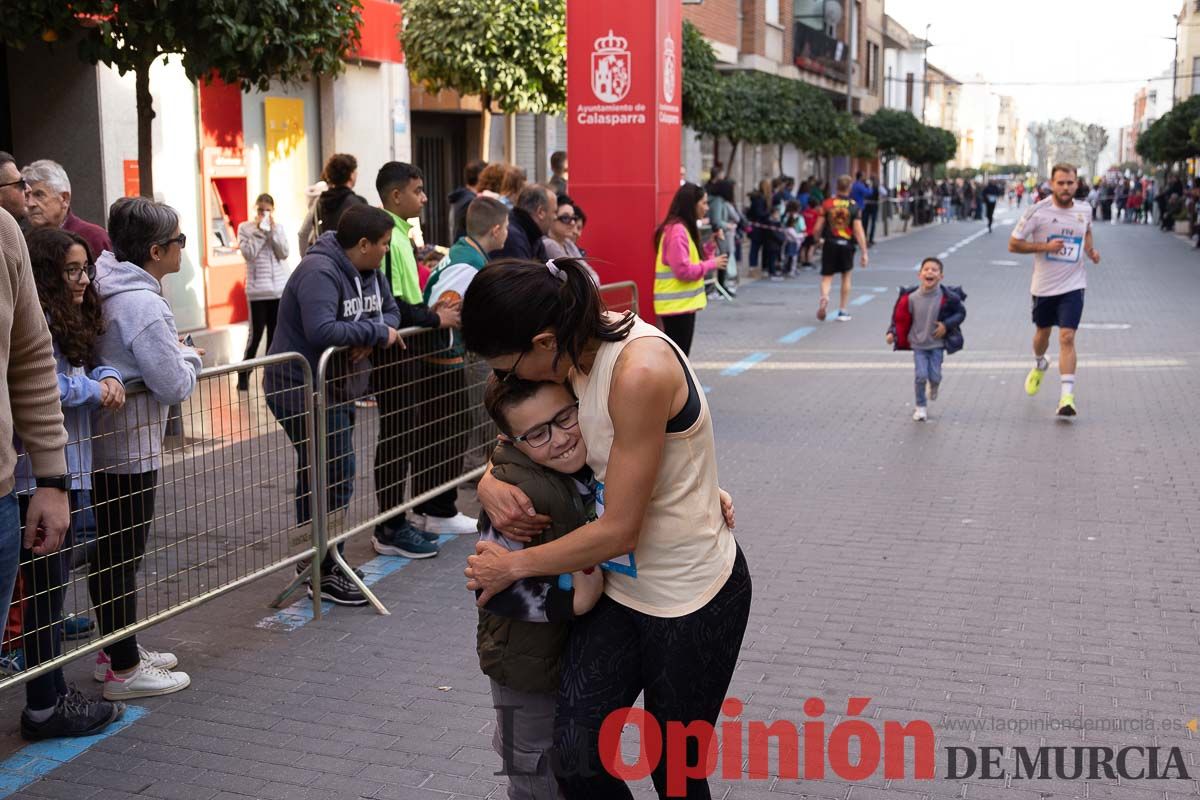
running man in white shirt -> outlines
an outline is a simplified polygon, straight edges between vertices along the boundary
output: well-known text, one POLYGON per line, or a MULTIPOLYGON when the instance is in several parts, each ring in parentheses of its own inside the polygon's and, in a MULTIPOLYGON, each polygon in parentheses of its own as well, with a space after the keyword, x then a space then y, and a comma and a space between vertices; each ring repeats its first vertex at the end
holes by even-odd
POLYGON ((1068 164, 1056 164, 1051 171, 1051 196, 1030 206, 1015 227, 1009 242, 1009 252, 1034 255, 1032 286, 1032 317, 1036 330, 1033 341, 1036 362, 1025 381, 1026 392, 1031 396, 1037 393, 1048 365, 1045 355, 1049 345, 1052 327, 1059 326, 1061 393, 1056 415, 1060 417, 1073 417, 1077 414, 1074 396, 1076 360, 1075 336, 1082 316, 1086 283, 1085 254, 1095 265, 1100 263, 1100 254, 1092 244, 1092 208, 1087 202, 1074 200, 1077 181, 1077 168, 1068 164))

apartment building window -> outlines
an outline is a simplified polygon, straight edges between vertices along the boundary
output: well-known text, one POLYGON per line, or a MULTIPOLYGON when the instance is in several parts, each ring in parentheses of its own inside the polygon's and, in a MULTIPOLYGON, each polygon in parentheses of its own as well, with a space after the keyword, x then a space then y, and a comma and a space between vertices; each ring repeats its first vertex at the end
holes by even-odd
POLYGON ((1192 64, 1191 95, 1195 95, 1200 94, 1200 57, 1193 57, 1192 64))
POLYGON ((905 79, 905 110, 910 113, 913 113, 914 90, 914 73, 908 72, 905 79))
POLYGON ((1005 126, 998 126, 997 131, 998 135, 1000 136, 1004 136, 1006 130, 1005 126))
POLYGON ((880 72, 881 62, 879 44, 868 42, 867 49, 867 86, 871 94, 875 94, 878 90, 880 78, 880 72))
POLYGON ((766 0, 765 5, 765 19, 768 24, 776 25, 780 25, 780 9, 779 7, 781 0, 766 0))

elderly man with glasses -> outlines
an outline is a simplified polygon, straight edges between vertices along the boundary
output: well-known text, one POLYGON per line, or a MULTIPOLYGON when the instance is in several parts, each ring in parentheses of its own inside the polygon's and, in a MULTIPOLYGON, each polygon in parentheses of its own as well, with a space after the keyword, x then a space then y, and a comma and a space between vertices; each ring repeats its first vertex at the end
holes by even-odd
POLYGON ((86 240, 94 257, 98 257, 103 251, 112 251, 112 244, 104 228, 81 219, 71 211, 72 189, 67 173, 61 165, 51 160, 44 159, 33 162, 21 170, 21 176, 27 185, 26 220, 30 228, 54 227, 78 234, 86 240))
POLYGON ((26 208, 28 200, 28 185, 24 180, 13 156, 6 152, 0 150, 0 207, 13 216, 24 232, 26 225, 26 208))

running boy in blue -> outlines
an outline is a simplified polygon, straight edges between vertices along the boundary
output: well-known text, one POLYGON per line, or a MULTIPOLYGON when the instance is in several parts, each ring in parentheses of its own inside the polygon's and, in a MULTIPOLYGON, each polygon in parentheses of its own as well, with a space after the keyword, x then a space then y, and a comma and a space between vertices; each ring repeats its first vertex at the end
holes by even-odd
POLYGON ((962 324, 966 315, 965 302, 966 294, 961 287, 942 285, 944 266, 938 258, 928 257, 922 263, 919 274, 920 282, 915 286, 901 288, 892 315, 892 320, 885 337, 887 342, 897 350, 912 350, 915 368, 915 398, 914 421, 925 421, 927 417, 927 383, 929 400, 936 400, 942 378, 942 365, 944 354, 958 352, 963 346, 962 324))

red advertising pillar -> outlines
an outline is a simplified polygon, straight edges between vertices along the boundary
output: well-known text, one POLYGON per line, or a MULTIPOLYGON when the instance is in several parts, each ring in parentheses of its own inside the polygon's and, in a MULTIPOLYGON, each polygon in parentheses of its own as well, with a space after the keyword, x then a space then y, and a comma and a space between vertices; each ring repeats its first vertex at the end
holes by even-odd
POLYGON ((653 321, 654 229, 665 214, 680 183, 681 118, 681 0, 567 0, 567 15, 569 191, 589 216, 583 245, 604 283, 633 279, 638 285, 641 317, 653 321))

